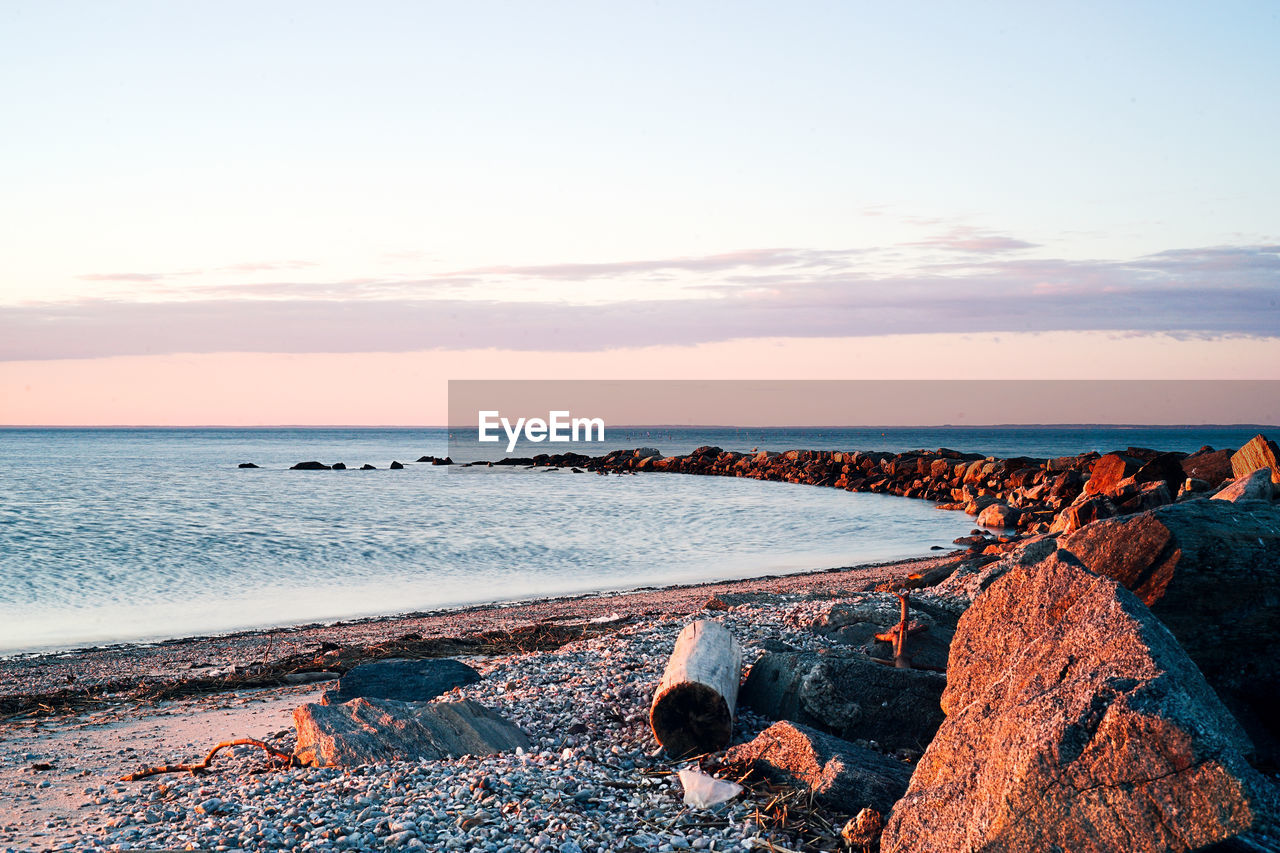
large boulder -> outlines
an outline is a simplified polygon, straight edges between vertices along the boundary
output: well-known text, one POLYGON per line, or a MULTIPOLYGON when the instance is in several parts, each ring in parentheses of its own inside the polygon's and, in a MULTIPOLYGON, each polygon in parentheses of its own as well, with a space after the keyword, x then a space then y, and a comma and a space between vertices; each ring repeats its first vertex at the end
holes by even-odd
POLYGON ((943 705, 948 717, 919 763, 904 798, 895 807, 881 842, 884 853, 1049 850, 1095 853, 1123 850, 1186 851, 1267 831, 1275 796, 1270 784, 1244 760, 1248 739, 1168 630, 1136 597, 1113 580, 1093 575, 1061 551, 1038 565, 1014 568, 979 597, 961 619, 953 644, 943 705))
POLYGON ((1167 625, 1212 686, 1250 732, 1259 749, 1259 759, 1271 765, 1280 759, 1280 723, 1273 709, 1280 707, 1280 506, 1258 501, 1197 500, 1160 508, 1147 513, 1097 522, 1061 538, 1058 544, 1094 572, 1118 581, 1133 591, 1167 625))
POLYGON ((492 711, 472 701, 429 703, 411 703, 392 700, 358 698, 339 705, 306 704, 296 709, 293 716, 297 734, 296 757, 308 766, 351 766, 399 761, 435 760, 465 755, 484 756, 531 745, 528 737, 519 729, 492 711))
POLYGON ((1117 453, 1109 453, 1096 460, 1090 468, 1090 476, 1084 487, 1085 496, 1112 494, 1120 482, 1135 475, 1143 466, 1143 461, 1127 454, 1117 453))
POLYGON ((1181 461, 1181 466, 1186 477, 1204 481, 1211 487, 1220 485, 1224 481, 1234 476, 1231 461, 1233 453, 1231 449, 1214 450, 1207 446, 1181 461))
MULTIPOLYGON (((816 619, 812 627, 815 632, 861 651, 870 656, 886 659, 892 657, 891 644, 875 639, 897 626, 901 616, 901 601, 892 593, 868 592, 856 594, 832 605, 816 619)), ((908 640, 908 651, 913 662, 918 665, 945 668, 951 640, 959 613, 953 608, 941 607, 931 599, 917 593, 911 597, 909 618, 913 631, 908 640)))
POLYGON ((1280 483, 1280 450, 1276 443, 1259 434, 1239 449, 1231 458, 1233 476, 1238 480, 1251 472, 1264 468, 1269 470, 1273 483, 1280 483))
POLYGON ((938 703, 946 682, 945 674, 926 670, 896 668, 874 662, 862 654, 766 653, 754 664, 740 693, 738 701, 770 719, 788 720, 816 727, 850 740, 869 740, 888 748, 924 750, 944 718, 938 703))
POLYGON ((456 687, 464 686, 480 680, 479 672, 462 662, 451 659, 407 659, 391 658, 358 665, 341 677, 335 690, 327 691, 321 697, 321 704, 338 704, 358 697, 386 699, 408 702, 417 702, 430 700, 456 687))
POLYGON ((867 806, 885 814, 906 790, 911 773, 911 766, 875 751, 793 722, 783 721, 774 724, 759 734, 753 741, 733 747, 726 752, 723 761, 727 765, 750 767, 768 778, 812 792, 815 798, 832 808, 853 815, 867 806))
POLYGON ((1272 481, 1270 469, 1258 469, 1246 475, 1223 487, 1213 495, 1212 499, 1234 502, 1242 500, 1271 500, 1275 491, 1275 486, 1272 481))
POLYGON ((1012 508, 1006 504, 998 502, 989 505, 979 513, 976 520, 978 524, 985 527, 1004 528, 1016 527, 1021 514, 1019 510, 1012 508))

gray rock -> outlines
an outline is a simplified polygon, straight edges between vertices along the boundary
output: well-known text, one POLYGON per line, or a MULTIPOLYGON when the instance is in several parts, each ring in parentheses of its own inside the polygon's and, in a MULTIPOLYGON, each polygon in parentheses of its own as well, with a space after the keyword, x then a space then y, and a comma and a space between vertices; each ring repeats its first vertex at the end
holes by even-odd
POLYGON ((1274 496, 1274 488, 1271 475, 1271 469, 1264 468, 1255 470, 1228 484, 1212 495, 1212 499, 1234 502, 1245 500, 1271 500, 1274 496))
POLYGON ((296 709, 293 716, 297 734, 296 756, 305 764, 313 766, 349 766, 424 759, 456 758, 465 755, 482 756, 531 745, 528 737, 519 729, 490 710, 472 701, 432 703, 413 703, 382 699, 357 698, 339 705, 308 704, 296 709))
POLYGON ((341 677, 335 690, 326 691, 321 698, 321 704, 338 704, 357 697, 387 699, 409 702, 428 701, 456 687, 478 682, 482 676, 474 669, 454 659, 409 659, 391 658, 358 665, 341 677))
POLYGON ((768 653, 757 660, 739 694, 739 702, 774 720, 789 720, 823 729, 844 738, 873 740, 888 748, 924 749, 944 719, 939 700, 946 683, 946 675, 926 670, 900 669, 875 663, 861 654, 768 653))
POLYGON ((882 754, 800 724, 784 721, 773 724, 750 742, 733 747, 725 753, 724 762, 731 765, 748 765, 772 780, 794 785, 810 792, 827 805, 849 814, 855 814, 867 806, 886 813, 905 791, 911 772, 910 766, 882 754))
POLYGON ((1242 757, 1249 747, 1246 736, 1167 629, 1134 595, 1112 580, 1093 575, 1061 552, 1036 566, 1015 568, 981 595, 961 619, 953 644, 943 705, 948 717, 916 768, 906 795, 895 807, 882 839, 883 852, 932 851, 1060 850, 1087 853, 1121 850, 1187 851, 1265 830, 1275 796, 1269 785, 1242 757))

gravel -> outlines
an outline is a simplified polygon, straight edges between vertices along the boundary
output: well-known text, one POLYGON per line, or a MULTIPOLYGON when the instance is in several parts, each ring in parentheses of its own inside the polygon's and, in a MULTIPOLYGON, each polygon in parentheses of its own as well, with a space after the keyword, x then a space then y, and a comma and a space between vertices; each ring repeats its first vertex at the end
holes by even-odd
MULTIPOLYGON (((774 594, 771 598, 720 610, 639 620, 610 634, 568 644, 552 652, 464 660, 484 673, 484 680, 440 696, 440 701, 470 698, 496 710, 529 733, 533 748, 489 757, 344 768, 309 768, 264 772, 261 752, 248 749, 214 763, 222 771, 202 776, 175 774, 85 788, 75 819, 51 821, 35 846, 1 847, 5 851, 172 849, 248 850, 417 850, 586 853, 600 851, 751 850, 766 836, 786 846, 787 835, 772 836, 752 819, 759 805, 750 794, 708 812, 684 807, 675 765, 662 754, 647 724, 648 705, 680 628, 692 618, 718 618, 742 641, 748 666, 761 652, 762 642, 780 640, 797 649, 817 649, 831 644, 806 628, 834 602, 800 594, 774 594)), ((751 739, 770 722, 740 708, 735 740, 751 739)), ((277 732, 274 744, 291 750, 292 732, 277 732)), ((0 843, 17 829, 0 816, 0 843)), ((168 757, 131 755, 121 763, 157 761, 168 757)))

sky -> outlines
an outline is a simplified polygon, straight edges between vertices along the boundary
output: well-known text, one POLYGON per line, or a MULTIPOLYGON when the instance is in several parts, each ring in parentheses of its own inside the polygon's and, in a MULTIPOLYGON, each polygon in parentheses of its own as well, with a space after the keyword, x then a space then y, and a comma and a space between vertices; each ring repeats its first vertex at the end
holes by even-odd
POLYGON ((373 2, 369 3, 2 2, 0 15, 0 424, 444 424, 447 379, 970 379, 991 378, 1280 379, 1280 7, 1268 2, 1140 3, 373 2))

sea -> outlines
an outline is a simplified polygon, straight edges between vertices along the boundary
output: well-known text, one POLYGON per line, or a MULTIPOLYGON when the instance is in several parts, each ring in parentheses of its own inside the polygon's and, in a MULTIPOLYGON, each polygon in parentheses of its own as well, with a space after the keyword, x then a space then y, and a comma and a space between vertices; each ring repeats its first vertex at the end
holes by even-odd
MULTIPOLYGON (((479 443, 441 428, 2 428, 0 432, 0 656, 445 609, 474 604, 816 570, 922 556, 973 529, 973 519, 920 500, 754 480, 663 474, 608 476, 501 466, 430 465, 413 460, 453 453, 455 463, 508 456, 505 446, 479 443), (289 466, 305 460, 347 464, 345 471, 297 471, 289 466)), ((1061 427, 803 428, 663 427, 610 428, 600 444, 520 444, 511 456, 572 450, 598 455, 613 449, 651 446, 670 456, 707 444, 738 451, 804 449, 900 451, 945 448, 987 455, 1049 457, 1138 446, 1191 452, 1203 446, 1237 447, 1266 427, 1061 427)))

